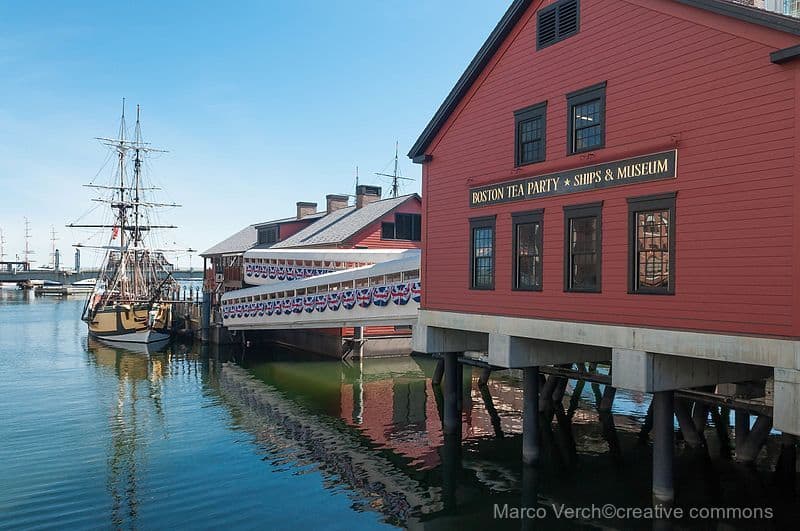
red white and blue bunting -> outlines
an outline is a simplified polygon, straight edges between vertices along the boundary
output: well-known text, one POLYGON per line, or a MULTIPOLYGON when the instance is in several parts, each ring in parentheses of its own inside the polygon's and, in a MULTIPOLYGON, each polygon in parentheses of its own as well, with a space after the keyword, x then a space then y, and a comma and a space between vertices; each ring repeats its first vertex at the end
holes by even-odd
POLYGON ((411 301, 419 304, 421 297, 421 286, 419 280, 389 285, 353 289, 273 300, 234 304, 222 305, 223 319, 247 319, 296 314, 330 311, 351 310, 355 308, 385 307, 392 303, 399 306, 407 305, 411 301))
POLYGON ((245 262, 244 268, 246 277, 252 279, 266 279, 282 281, 287 280, 289 281, 310 278, 335 271, 335 269, 325 268, 301 267, 279 266, 245 262))

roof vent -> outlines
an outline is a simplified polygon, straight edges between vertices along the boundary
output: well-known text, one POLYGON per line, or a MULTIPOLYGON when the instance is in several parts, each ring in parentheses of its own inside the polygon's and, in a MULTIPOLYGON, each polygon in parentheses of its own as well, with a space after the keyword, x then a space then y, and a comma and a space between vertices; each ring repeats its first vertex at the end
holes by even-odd
POLYGON ((579 0, 562 0, 539 11, 537 18, 537 48, 541 49, 556 43, 579 32, 579 0))

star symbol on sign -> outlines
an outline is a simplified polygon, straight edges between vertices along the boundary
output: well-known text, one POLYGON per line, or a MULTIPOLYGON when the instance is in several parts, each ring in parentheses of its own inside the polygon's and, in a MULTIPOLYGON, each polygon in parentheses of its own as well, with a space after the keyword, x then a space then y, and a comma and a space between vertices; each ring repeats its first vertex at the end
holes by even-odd
POLYGON ((569 179, 565 179, 564 182, 565 186, 569 186, 570 184, 569 179))

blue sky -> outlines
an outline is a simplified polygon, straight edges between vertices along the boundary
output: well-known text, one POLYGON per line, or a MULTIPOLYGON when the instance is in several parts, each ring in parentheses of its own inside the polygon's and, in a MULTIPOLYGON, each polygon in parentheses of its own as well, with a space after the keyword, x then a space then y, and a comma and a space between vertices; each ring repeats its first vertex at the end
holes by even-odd
MULTIPOLYGON (((92 138, 116 133, 122 97, 127 98, 129 117, 136 103, 141 103, 145 139, 170 151, 151 162, 151 178, 166 189, 162 197, 185 205, 161 215, 182 228, 164 235, 165 245, 203 250, 249 223, 293 215, 296 201, 316 201, 323 207, 325 193, 352 193, 355 166, 359 165, 361 182, 383 185, 373 173, 390 170, 395 140, 400 142, 402 174, 418 180, 405 186, 404 192, 419 192, 420 169, 404 156, 509 4, 509 0, 413 1, 167 2, 49 2, 0 0, 0 227, 5 232, 7 260, 23 248, 23 216, 30 218, 37 261, 48 263, 50 225, 55 225, 62 254, 72 263, 70 245, 87 236, 63 226, 88 212, 90 193, 79 185, 94 179, 107 154, 92 138)), ((179 256, 177 264, 187 266, 188 256, 179 256)))

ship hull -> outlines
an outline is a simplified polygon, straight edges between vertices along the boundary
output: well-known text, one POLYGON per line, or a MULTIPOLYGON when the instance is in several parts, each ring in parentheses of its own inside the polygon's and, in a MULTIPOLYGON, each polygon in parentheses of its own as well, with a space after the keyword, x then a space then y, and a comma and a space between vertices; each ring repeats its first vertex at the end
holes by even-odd
POLYGON ((161 306, 154 315, 150 315, 149 309, 144 306, 139 307, 125 305, 103 308, 93 312, 88 322, 89 334, 93 337, 102 339, 106 341, 124 343, 152 343, 170 338, 168 323, 170 310, 169 306, 161 306))

